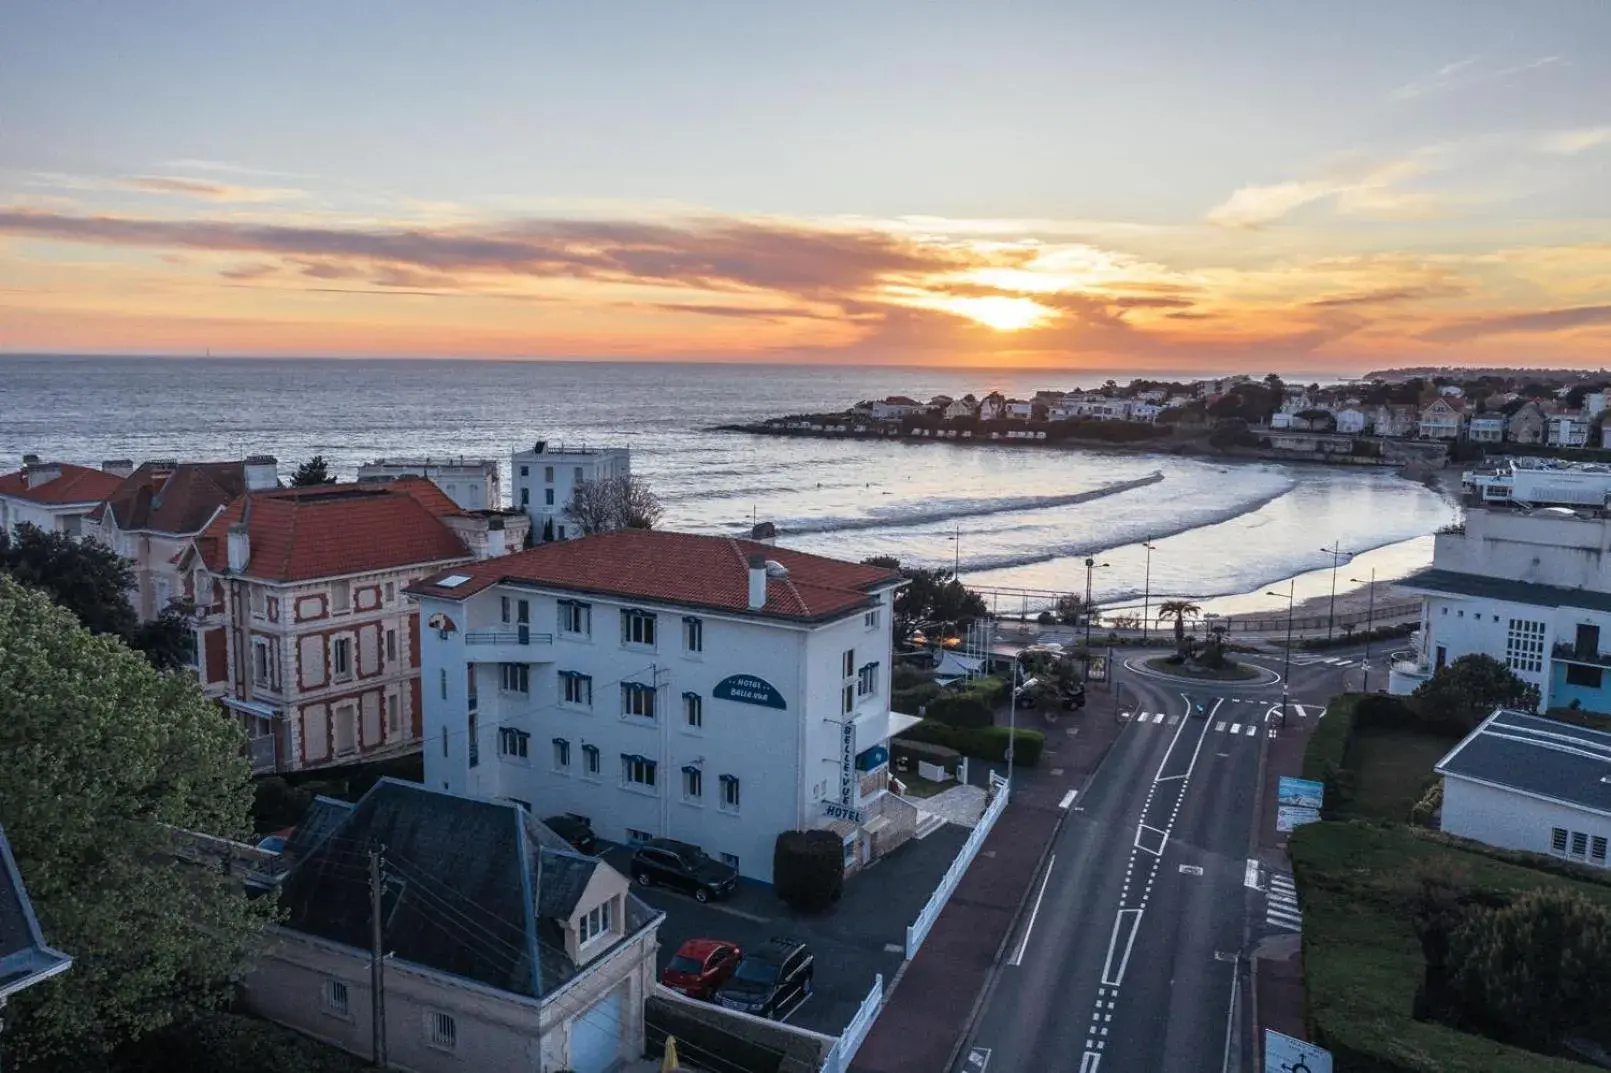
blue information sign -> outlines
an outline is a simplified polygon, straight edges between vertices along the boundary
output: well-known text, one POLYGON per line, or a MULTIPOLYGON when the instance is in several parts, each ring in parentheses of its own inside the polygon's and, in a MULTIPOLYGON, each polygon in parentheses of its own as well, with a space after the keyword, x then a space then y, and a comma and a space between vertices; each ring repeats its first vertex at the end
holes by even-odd
POLYGON ((1278 805, 1319 810, 1323 805, 1324 786, 1322 782, 1286 776, 1279 778, 1278 793, 1278 805))
POLYGON ((1332 1056, 1325 1049, 1266 1028, 1264 1054, 1264 1073, 1333 1073, 1332 1056))
POLYGON ((787 710, 786 702, 778 690, 766 681, 752 675, 734 675, 721 680, 712 691, 712 697, 781 710, 787 710))

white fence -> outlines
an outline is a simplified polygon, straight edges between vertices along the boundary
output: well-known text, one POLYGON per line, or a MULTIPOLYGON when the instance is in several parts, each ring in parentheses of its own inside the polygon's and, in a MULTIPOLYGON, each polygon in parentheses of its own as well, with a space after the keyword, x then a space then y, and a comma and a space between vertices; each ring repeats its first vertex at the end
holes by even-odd
POLYGON ((882 974, 878 974, 870 991, 863 1001, 855 1014, 825 1058, 820 1073, 846 1073, 858 1050, 871 1028, 881 1008, 884 991, 882 974))
POLYGON ((954 860, 945 875, 916 919, 906 930, 905 957, 909 960, 914 957, 963 876, 977 855, 984 841, 1007 805, 1009 796, 1008 786, 1003 782, 996 788, 996 795, 954 860))

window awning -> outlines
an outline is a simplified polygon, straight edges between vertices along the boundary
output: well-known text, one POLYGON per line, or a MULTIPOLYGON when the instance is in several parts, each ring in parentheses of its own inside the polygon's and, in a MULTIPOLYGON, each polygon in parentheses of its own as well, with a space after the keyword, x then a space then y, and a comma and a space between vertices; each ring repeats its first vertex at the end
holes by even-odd
POLYGON ((699 693, 692 691, 686 691, 682 694, 685 699, 693 699, 697 700, 702 697, 699 693))
POLYGON ((559 670, 557 673, 559 677, 564 678, 590 679, 591 676, 581 672, 569 670, 559 670))
POLYGON ((567 746, 569 745, 568 739, 556 736, 552 739, 552 743, 556 745, 567 746))
POLYGON ((719 775, 719 781, 724 782, 737 782, 738 778, 736 775, 725 773, 719 775))
POLYGON ((581 747, 583 751, 596 754, 600 751, 598 745, 587 743, 583 743, 581 747))
POLYGON ((638 754, 621 753, 623 759, 631 762, 642 763, 655 763, 651 758, 638 754))
POLYGON ((269 719, 279 718, 279 712, 273 707, 256 702, 235 698, 224 697, 220 700, 225 706, 242 713, 269 719))
POLYGON ((702 769, 696 764, 686 764, 681 767, 682 773, 693 774, 698 774, 702 773, 702 769))

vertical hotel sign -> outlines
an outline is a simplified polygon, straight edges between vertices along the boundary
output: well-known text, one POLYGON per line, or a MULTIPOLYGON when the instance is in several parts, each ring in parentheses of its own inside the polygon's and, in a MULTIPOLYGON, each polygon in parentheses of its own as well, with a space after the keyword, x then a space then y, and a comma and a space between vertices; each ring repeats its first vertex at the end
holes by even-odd
POLYGON ((855 769, 855 746, 856 736, 854 723, 846 721, 841 724, 841 757, 842 767, 841 772, 840 803, 847 807, 854 807, 857 788, 857 779, 855 769))

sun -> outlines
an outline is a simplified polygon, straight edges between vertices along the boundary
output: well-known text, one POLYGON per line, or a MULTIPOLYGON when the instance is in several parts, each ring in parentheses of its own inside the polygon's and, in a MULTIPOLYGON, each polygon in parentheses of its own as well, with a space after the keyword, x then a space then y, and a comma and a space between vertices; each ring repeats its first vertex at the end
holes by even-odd
POLYGON ((944 300, 944 308, 975 321, 999 332, 1012 332, 1038 326, 1051 318, 1053 312, 1029 298, 1004 296, 985 296, 981 297, 957 297, 944 300))

